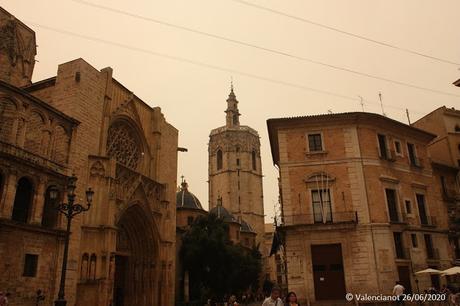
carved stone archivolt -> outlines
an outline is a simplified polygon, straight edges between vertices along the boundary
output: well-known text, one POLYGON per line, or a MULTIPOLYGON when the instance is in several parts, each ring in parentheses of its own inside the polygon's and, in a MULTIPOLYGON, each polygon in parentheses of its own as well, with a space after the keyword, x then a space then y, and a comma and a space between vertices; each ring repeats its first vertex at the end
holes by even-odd
POLYGON ((124 203, 128 203, 132 201, 136 192, 140 187, 151 207, 155 210, 159 210, 161 201, 164 199, 165 190, 165 186, 124 166, 118 164, 116 168, 115 191, 116 199, 124 203))

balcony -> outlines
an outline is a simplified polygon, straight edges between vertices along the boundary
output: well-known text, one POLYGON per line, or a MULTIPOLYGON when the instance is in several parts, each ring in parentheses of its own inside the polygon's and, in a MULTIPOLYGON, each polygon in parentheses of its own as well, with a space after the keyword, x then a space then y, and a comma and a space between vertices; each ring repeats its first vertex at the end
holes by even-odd
POLYGON ((396 161, 396 153, 394 150, 386 149, 388 148, 382 149, 379 147, 377 147, 377 150, 379 154, 379 158, 383 160, 391 161, 392 162, 396 161))
POLYGON ((67 175, 66 167, 53 161, 41 156, 31 152, 27 151, 20 147, 1 141, 0 142, 0 153, 9 157, 19 160, 20 162, 24 162, 50 170, 59 173, 63 175, 67 175))
POLYGON ((342 212, 334 212, 328 215, 322 220, 321 215, 309 214, 305 214, 289 215, 284 217, 284 226, 296 226, 303 225, 324 229, 327 227, 336 227, 341 225, 348 226, 350 225, 355 226, 358 222, 358 215, 356 211, 346 211, 342 212))
POLYGON ((420 216, 420 225, 423 227, 436 227, 437 225, 436 218, 432 216, 420 216))
POLYGON ((397 247, 395 250, 396 259, 399 260, 410 260, 411 258, 410 252, 410 248, 407 248, 397 247))
POLYGON ((445 201, 449 202, 460 201, 460 192, 457 191, 453 189, 443 189, 442 194, 444 202, 445 201))
POLYGON ((427 261, 436 261, 440 259, 439 250, 436 248, 428 248, 427 250, 426 248, 427 257, 427 261))
POLYGON ((419 168, 423 168, 423 159, 416 157, 410 157, 410 164, 412 167, 419 168))

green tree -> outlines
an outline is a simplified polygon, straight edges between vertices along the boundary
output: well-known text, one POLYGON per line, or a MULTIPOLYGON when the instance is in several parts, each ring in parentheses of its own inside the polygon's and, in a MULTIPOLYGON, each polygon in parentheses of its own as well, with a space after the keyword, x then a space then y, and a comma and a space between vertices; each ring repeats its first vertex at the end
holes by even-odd
POLYGON ((261 255, 257 247, 250 250, 239 245, 235 245, 230 242, 228 235, 228 225, 213 215, 198 218, 190 227, 183 237, 183 241, 180 254, 184 270, 189 272, 191 299, 200 299, 204 300, 210 297, 221 299, 226 294, 239 294, 250 288, 257 289, 259 282, 259 277, 262 268, 261 259, 261 255))

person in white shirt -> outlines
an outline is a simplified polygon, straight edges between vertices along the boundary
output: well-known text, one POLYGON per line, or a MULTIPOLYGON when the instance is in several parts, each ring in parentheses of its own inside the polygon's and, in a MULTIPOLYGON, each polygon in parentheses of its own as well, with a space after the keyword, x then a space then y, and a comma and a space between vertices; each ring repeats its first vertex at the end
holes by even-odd
POLYGON ((266 298, 263 303, 262 306, 283 306, 283 303, 280 297, 281 293, 281 291, 280 287, 276 286, 273 286, 270 297, 266 298))
POLYGON ((393 289, 393 295, 396 296, 397 296, 397 305, 404 305, 403 295, 405 290, 405 289, 398 280, 396 283, 396 284, 393 289))

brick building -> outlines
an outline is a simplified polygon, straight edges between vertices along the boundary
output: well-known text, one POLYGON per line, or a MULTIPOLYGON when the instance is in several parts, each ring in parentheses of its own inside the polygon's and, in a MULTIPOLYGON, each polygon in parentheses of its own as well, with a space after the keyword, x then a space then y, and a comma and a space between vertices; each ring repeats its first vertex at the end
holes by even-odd
POLYGON ((279 169, 283 225, 286 253, 289 290, 295 291, 302 301, 343 300, 346 292, 376 294, 390 294, 396 280, 400 280, 409 292, 416 292, 438 284, 440 278, 425 275, 415 277, 413 272, 429 267, 443 269, 451 266, 451 255, 448 249, 448 226, 447 209, 437 195, 437 186, 433 186, 433 172, 426 146, 437 136, 377 114, 363 113, 344 113, 290 118, 271 119, 267 121, 273 161, 279 169))
POLYGON ((451 251, 456 264, 460 264, 460 164, 460 111, 453 108, 448 108, 444 106, 433 111, 415 122, 413 126, 427 131, 436 134, 436 138, 432 140, 428 146, 428 150, 431 156, 435 180, 434 184, 437 186, 437 194, 440 199, 448 210, 449 218, 449 236, 451 244, 451 251))
POLYGON ((62 257, 65 220, 58 214, 49 198, 49 187, 56 186, 60 191, 60 201, 66 201, 65 185, 68 177, 73 173, 78 177, 76 193, 78 201, 84 202, 86 189, 91 186, 95 193, 91 210, 75 218, 72 223, 66 285, 66 297, 69 305, 174 305, 175 236, 176 220, 175 197, 178 131, 166 121, 159 107, 151 107, 113 78, 111 68, 96 69, 81 58, 59 65, 56 76, 36 83, 31 82, 36 50, 35 35, 33 31, 0 7, 0 259, 0 290, 11 292, 10 305, 35 305, 35 291, 41 289, 47 298, 39 305, 52 305, 57 296, 62 257))

